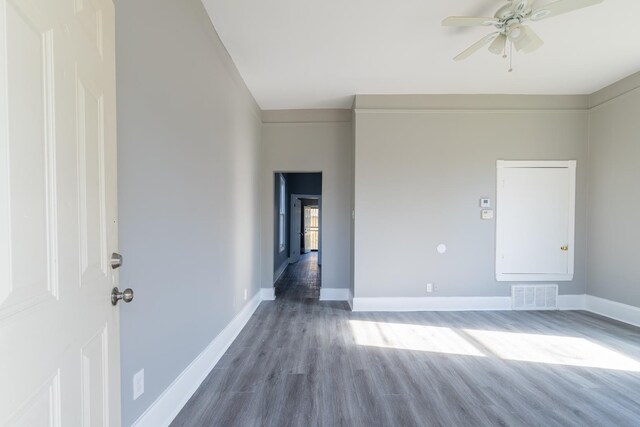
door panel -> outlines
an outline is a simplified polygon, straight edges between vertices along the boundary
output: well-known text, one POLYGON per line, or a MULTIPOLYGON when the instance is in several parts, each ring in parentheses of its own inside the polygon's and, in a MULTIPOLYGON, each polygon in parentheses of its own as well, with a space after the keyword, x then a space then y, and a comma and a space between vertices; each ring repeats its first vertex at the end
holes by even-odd
POLYGON ((566 253, 559 248, 567 242, 568 208, 568 169, 521 168, 506 170, 503 193, 500 206, 504 233, 503 248, 503 273, 567 273, 566 253))
POLYGON ((40 388, 17 412, 7 423, 7 427, 15 427, 52 426, 61 427, 60 400, 60 382, 59 375, 56 373, 53 377, 46 381, 40 388))
POLYGON ((55 201, 52 194, 54 179, 52 118, 49 106, 52 98, 51 75, 52 38, 50 29, 40 16, 28 17, 11 1, 6 6, 6 61, 3 67, 7 84, 4 91, 7 95, 5 106, 11 113, 4 112, 2 129, 7 129, 0 151, 4 162, 2 174, 2 223, 5 227, 0 244, 4 245, 2 259, 4 276, 0 286, 0 316, 8 315, 11 310, 17 310, 57 296, 55 264, 50 261, 55 259, 55 201), (31 265, 20 261, 31 258, 31 265))
POLYGON ((575 190, 575 167, 510 167, 499 169, 498 190, 497 250, 496 255, 497 276, 500 281, 500 275, 514 275, 501 279, 521 280, 569 280, 573 273, 573 233, 575 190))
POLYGON ((114 426, 120 425, 118 308, 110 306, 110 291, 119 278, 109 264, 109 253, 117 251, 114 9, 111 0, 0 0, 0 344, 0 425, 31 426, 114 426))
POLYGON ((301 237, 301 219, 302 211, 300 199, 293 198, 291 204, 291 216, 290 221, 291 225, 290 238, 290 255, 289 262, 292 263, 298 262, 300 257, 301 237))
POLYGON ((78 97, 76 106, 78 121, 78 158, 80 221, 82 285, 107 278, 107 258, 106 225, 104 219, 106 217, 105 194, 104 136, 103 132, 104 124, 104 110, 103 106, 104 98, 101 91, 89 89, 81 76, 76 76, 76 84, 78 97))

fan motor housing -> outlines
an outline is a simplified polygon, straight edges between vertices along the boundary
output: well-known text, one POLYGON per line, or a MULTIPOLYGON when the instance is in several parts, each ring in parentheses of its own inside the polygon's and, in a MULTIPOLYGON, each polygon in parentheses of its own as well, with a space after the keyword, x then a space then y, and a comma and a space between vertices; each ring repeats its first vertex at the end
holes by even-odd
POLYGON ((513 2, 508 3, 502 7, 495 13, 494 17, 504 22, 515 19, 522 21, 527 15, 531 13, 532 9, 528 1, 520 1, 515 7, 513 2))

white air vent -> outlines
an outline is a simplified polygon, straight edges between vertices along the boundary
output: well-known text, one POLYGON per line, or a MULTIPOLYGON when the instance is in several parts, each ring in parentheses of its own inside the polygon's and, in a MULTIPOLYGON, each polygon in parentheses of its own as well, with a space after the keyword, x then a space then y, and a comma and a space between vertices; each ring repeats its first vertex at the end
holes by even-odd
POLYGON ((512 310, 553 310, 557 309, 558 289, 558 285, 543 285, 512 285, 512 310))

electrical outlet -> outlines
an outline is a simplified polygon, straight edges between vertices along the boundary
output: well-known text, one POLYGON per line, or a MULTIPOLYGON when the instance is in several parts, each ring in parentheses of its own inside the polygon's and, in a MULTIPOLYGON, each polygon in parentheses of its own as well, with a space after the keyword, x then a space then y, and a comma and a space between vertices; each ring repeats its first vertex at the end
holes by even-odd
POLYGON ((428 283, 427 286, 427 293, 432 293, 434 291, 434 287, 432 283, 428 283))
POLYGON ((244 300, 246 301, 248 297, 248 292, 246 288, 244 290, 244 300))
POLYGON ((136 373, 133 378, 133 400, 135 400, 139 397, 144 393, 144 369, 142 369, 136 373))

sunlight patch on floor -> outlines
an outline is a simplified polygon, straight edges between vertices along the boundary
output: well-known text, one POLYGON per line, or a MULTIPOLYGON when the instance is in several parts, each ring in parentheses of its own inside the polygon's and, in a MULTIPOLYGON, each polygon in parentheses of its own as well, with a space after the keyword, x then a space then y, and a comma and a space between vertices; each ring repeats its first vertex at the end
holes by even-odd
POLYGON ((463 330, 502 359, 509 360, 596 368, 640 372, 640 363, 629 357, 584 338, 538 334, 521 333, 498 331, 465 329, 463 330))
POLYGON ((476 347, 449 328, 445 327, 390 323, 368 321, 350 320, 350 325, 357 345, 441 353, 476 356, 480 357, 484 356, 476 347))
POLYGON ((357 345, 407 350, 481 357, 494 356, 504 360, 560 365, 640 372, 640 362, 618 352, 593 342, 585 338, 499 331, 449 328, 445 327, 370 321, 350 320, 350 326, 357 345))

